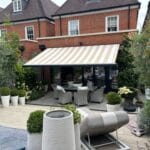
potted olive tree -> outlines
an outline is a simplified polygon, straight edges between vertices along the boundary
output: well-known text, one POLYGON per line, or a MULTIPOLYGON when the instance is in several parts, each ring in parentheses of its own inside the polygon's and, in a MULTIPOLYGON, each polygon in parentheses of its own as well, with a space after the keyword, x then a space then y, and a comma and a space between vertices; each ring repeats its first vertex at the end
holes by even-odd
POLYGON ((14 89, 11 89, 10 96, 11 94, 11 103, 15 106, 19 105, 18 104, 18 90, 16 88, 12 88, 14 89))
POLYGON ((19 97, 19 101, 20 105, 25 105, 25 101, 26 91, 24 90, 19 90, 18 93, 19 97))
POLYGON ((41 150, 42 148, 42 139, 43 123, 43 118, 44 112, 45 111, 39 110, 32 112, 29 117, 27 121, 27 129, 28 133, 27 142, 27 149, 30 150, 41 150))
POLYGON ((3 107, 9 107, 10 99, 10 88, 6 87, 3 87, 0 89, 1 99, 3 107))
POLYGON ((120 109, 121 97, 119 96, 120 95, 114 92, 110 92, 106 95, 107 103, 107 111, 119 111, 120 109))
POLYGON ((70 104, 68 104, 64 106, 65 108, 66 109, 72 112, 73 113, 74 123, 75 138, 76 150, 81 150, 80 134, 80 127, 81 115, 74 105, 70 104))

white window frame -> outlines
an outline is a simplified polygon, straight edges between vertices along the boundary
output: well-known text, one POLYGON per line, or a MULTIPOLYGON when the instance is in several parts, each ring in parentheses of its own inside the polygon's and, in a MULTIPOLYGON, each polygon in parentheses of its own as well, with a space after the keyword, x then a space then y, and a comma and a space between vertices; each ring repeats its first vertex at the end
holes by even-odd
POLYGON ((13 11, 16 12, 22 11, 22 0, 13 0, 13 11), (20 3, 20 9, 19 6, 19 1, 20 3))
POLYGON ((7 29, 0 29, 0 39, 2 36, 2 31, 6 31, 6 35, 7 33, 7 29))
POLYGON ((75 36, 80 34, 80 24, 79 20, 69 20, 68 23, 68 35, 71 36, 75 36), (78 29, 78 34, 76 34, 72 35, 70 31, 71 31, 70 28, 71 30, 71 25, 70 25, 72 21, 77 21, 78 29))
POLYGON ((34 40, 35 36, 34 38, 35 35, 34 34, 34 26, 32 25, 28 26, 25 26, 25 39, 30 40, 34 40), (29 39, 28 37, 27 30, 28 27, 32 27, 33 31, 33 39, 29 39))
POLYGON ((120 30, 119 27, 119 15, 115 15, 111 16, 106 16, 105 19, 105 32, 118 32, 120 30), (117 31, 108 31, 108 18, 112 18, 110 17, 117 17, 117 31))

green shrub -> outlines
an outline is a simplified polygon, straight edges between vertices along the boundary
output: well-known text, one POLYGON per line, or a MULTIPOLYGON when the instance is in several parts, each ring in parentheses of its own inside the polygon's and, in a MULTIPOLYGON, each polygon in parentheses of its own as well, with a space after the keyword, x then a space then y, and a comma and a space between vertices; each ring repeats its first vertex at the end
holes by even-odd
POLYGON ((33 90, 30 95, 30 99, 29 97, 30 100, 35 100, 40 98, 44 96, 45 94, 45 92, 44 91, 34 90, 33 90))
POLYGON ((6 87, 2 87, 1 89, 0 87, 0 92, 1 96, 6 96, 10 95, 10 88, 6 87))
POLYGON ((18 93, 19 97, 25 97, 26 95, 26 91, 24 90, 19 90, 18 93))
POLYGON ((10 95, 13 96, 18 96, 18 91, 15 87, 14 89, 11 89, 10 95))
POLYGON ((150 101, 146 101, 144 105, 144 107, 141 111, 139 115, 139 125, 142 129, 143 127, 147 133, 150 133, 150 101))
POLYGON ((77 111, 75 105, 71 104, 68 104, 64 106, 64 108, 72 112, 73 113, 74 123, 75 124, 80 123, 81 119, 81 115, 78 110, 77 111))
POLYGON ((41 133, 43 130, 43 119, 44 111, 40 110, 39 110, 32 112, 29 117, 27 121, 27 129, 29 133, 41 133))
POLYGON ((121 97, 119 96, 120 95, 114 92, 109 92, 106 96, 107 100, 107 103, 113 105, 122 103, 121 102, 121 97))

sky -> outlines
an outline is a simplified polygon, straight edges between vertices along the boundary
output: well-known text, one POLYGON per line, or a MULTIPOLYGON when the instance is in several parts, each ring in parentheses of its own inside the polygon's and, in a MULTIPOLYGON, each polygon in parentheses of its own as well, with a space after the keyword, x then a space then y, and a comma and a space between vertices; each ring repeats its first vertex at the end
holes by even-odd
MULTIPOLYGON (((147 11, 147 5, 150 0, 139 0, 139 3, 140 1, 142 5, 141 6, 140 13, 139 11, 138 25, 138 29, 141 29, 143 24, 144 18, 145 20, 145 15, 147 11)), ((12 0, 0 0, 0 7, 5 8, 11 1, 12 0)), ((51 0, 53 1, 58 5, 60 6, 67 0, 51 0)))

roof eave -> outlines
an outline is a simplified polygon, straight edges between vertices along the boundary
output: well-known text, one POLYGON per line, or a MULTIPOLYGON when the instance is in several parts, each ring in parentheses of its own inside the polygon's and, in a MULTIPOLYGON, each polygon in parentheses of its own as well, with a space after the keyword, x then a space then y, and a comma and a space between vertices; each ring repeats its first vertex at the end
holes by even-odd
POLYGON ((139 6, 140 9, 141 4, 139 1, 138 3, 125 5, 120 6, 116 6, 104 8, 98 9, 93 9, 84 11, 72 12, 68 13, 58 14, 52 15, 52 17, 62 16, 69 15, 77 14, 91 12, 98 11, 110 9, 118 8, 130 6, 137 6, 135 5, 139 6))

